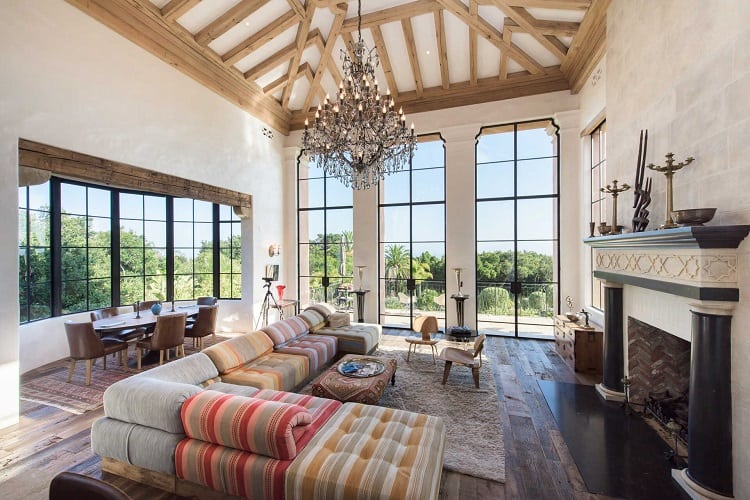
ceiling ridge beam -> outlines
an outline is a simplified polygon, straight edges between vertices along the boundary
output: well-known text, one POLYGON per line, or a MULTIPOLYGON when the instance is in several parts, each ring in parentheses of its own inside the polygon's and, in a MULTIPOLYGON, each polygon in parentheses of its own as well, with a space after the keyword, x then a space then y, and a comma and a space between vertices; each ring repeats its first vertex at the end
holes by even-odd
POLYGON ((296 49, 293 55, 289 70, 289 78, 287 86, 283 90, 281 102, 282 108, 289 109, 289 103, 294 84, 296 73, 306 46, 306 39, 308 36, 311 24, 316 8, 315 4, 311 0, 307 0, 307 4, 305 7, 304 17, 300 23, 296 35, 294 45, 296 49))
POLYGON ((509 0, 493 0, 494 6, 498 8, 505 16, 510 18, 521 26, 530 35, 546 49, 550 52, 562 62, 566 59, 567 48, 561 52, 559 45, 553 43, 535 28, 534 23, 537 20, 523 8, 509 5, 509 0))
POLYGON ((502 51, 508 51, 510 57, 531 73, 536 74, 544 73, 544 67, 518 47, 513 44, 509 44, 502 39, 502 33, 497 30, 480 16, 472 18, 467 7, 459 0, 435 0, 440 4, 467 24, 477 30, 478 33, 502 51))
POLYGON ((205 46, 221 36, 269 2, 269 0, 243 0, 234 6, 195 34, 194 38, 197 43, 205 46))
POLYGON ((568 51, 568 55, 561 65, 561 70, 569 80, 572 93, 577 93, 583 86, 588 76, 601 59, 606 49, 606 12, 612 0, 593 0, 591 6, 582 20, 580 29, 574 38, 568 51))
POLYGON ((161 16, 170 21, 173 21, 180 17, 199 3, 202 0, 170 0, 165 6, 160 9, 161 16))
POLYGON ((282 109, 277 101, 264 95, 258 85, 246 81, 238 71, 228 68, 214 52, 195 43, 191 35, 174 29, 175 25, 166 20, 160 13, 143 6, 142 0, 66 0, 67 2, 203 85, 209 89, 273 127, 282 133, 287 135, 290 113, 282 109))
POLYGON ((402 28, 406 43, 407 52, 415 83, 417 95, 421 98, 423 90, 423 81, 418 58, 416 51, 416 47, 413 30, 411 22, 411 18, 406 18, 401 20, 402 28))
POLYGON ((326 41, 324 50, 322 54, 312 83, 310 91, 306 97, 302 109, 308 109, 312 102, 314 96, 313 92, 319 92, 318 88, 322 89, 322 78, 331 56, 334 47, 346 15, 346 9, 339 9, 335 16, 326 41))
POLYGON ((450 79, 448 62, 447 57, 447 48, 443 10, 441 9, 433 13, 438 50, 439 62, 441 74, 441 81, 442 87, 446 90, 450 88, 450 79))
MULTIPOLYGON (((365 29, 375 26, 398 21, 420 15, 440 10, 442 7, 433 0, 418 0, 406 4, 388 8, 363 15, 361 19, 362 28, 365 29)), ((357 30, 358 20, 356 16, 345 20, 342 26, 342 32, 352 32, 357 30)))
MULTIPOLYGON (((533 23, 536 30, 545 35, 570 37, 574 37, 580 27, 580 23, 565 21, 558 21, 535 19, 533 23)), ((505 17, 503 29, 509 29, 515 32, 526 33, 527 31, 510 18, 505 17)))
MULTIPOLYGON (((244 73, 245 79, 252 80, 291 59, 298 50, 296 43, 292 43, 281 49, 245 72, 244 73)), ((308 47, 310 44, 315 43, 316 38, 321 36, 320 32, 317 28, 308 33, 303 49, 308 47)))
POLYGON ((221 56, 223 61, 229 65, 233 65, 275 37, 298 23, 300 18, 294 11, 289 11, 282 16, 269 24, 253 35, 249 37, 239 44, 221 56))
POLYGON ((394 100, 398 98, 398 89, 385 42, 381 30, 379 26, 374 26, 370 29, 372 34, 379 58, 386 80, 387 88, 390 92, 392 97, 394 100))

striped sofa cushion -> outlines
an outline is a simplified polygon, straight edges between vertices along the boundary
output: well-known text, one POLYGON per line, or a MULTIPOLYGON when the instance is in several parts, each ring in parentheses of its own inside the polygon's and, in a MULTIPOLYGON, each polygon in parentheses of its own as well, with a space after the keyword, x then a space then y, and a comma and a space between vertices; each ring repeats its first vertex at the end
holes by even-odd
POLYGON ((318 371, 336 356, 338 340, 334 337, 319 335, 305 335, 289 343, 285 346, 275 351, 279 353, 292 354, 308 357, 310 371, 314 373, 318 371))
POLYGON ((282 460, 292 460, 297 454, 297 446, 293 430, 296 426, 305 426, 312 422, 312 415, 302 406, 276 401, 226 394, 210 390, 205 390, 186 400, 181 409, 181 417, 187 437, 251 452, 282 460))
POLYGON ((442 418, 398 410, 347 402, 313 438, 287 469, 285 484, 286 499, 306 498, 315 499, 341 498, 428 499, 437 498, 442 470, 446 434, 442 418))
POLYGON ((287 460, 280 460, 190 438, 179 441, 175 451, 175 467, 177 477, 232 496, 256 499, 264 499, 281 500, 285 498, 284 489, 285 472, 291 462, 287 460))
POLYGON ((290 354, 278 353, 270 353, 250 363, 235 368, 221 374, 222 381, 226 383, 252 386, 261 389, 268 389, 289 391, 301 384, 309 376, 309 365, 307 357, 290 354))
POLYGON ((377 347, 379 343, 382 330, 381 326, 376 324, 359 323, 355 323, 344 327, 325 327, 315 332, 315 335, 323 335, 332 336, 338 338, 338 348, 339 352, 356 354, 368 354, 374 351, 377 347))
POLYGON ((258 331, 242 335, 219 343, 205 349, 202 352, 209 356, 221 375, 224 372, 256 359, 265 354, 272 352, 273 348, 273 343, 265 333, 258 331))
POLYGON ((275 346, 280 346, 308 332, 309 328, 308 324, 299 317, 295 316, 290 318, 279 321, 265 327, 261 331, 265 332, 272 341, 275 346))
POLYGON ((318 303, 308 306, 304 311, 310 310, 314 310, 318 312, 326 318, 336 311, 335 307, 327 303, 318 303))
POLYGON ((317 309, 308 308, 297 316, 303 320, 308 325, 308 329, 313 332, 325 326, 326 322, 326 316, 317 309))

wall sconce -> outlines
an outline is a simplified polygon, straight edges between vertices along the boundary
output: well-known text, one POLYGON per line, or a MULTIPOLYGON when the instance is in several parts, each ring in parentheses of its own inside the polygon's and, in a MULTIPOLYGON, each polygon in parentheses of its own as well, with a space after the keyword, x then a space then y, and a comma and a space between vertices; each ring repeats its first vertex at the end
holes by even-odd
POLYGON ((281 248, 280 244, 272 244, 268 247, 268 251, 269 257, 279 256, 278 255, 280 254, 280 250, 281 248))

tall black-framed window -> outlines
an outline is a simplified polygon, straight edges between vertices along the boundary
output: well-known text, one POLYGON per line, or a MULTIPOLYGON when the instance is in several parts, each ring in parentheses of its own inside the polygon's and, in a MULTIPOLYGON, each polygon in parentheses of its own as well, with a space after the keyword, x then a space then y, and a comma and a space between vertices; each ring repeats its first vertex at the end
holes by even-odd
POLYGON ((404 170, 386 177, 379 185, 379 315, 380 323, 392 326, 411 328, 413 317, 423 314, 436 316, 441 327, 445 322, 446 285, 445 278, 445 141, 437 134, 419 136, 417 149, 409 164, 404 170))
POLYGON ((552 120, 537 120, 482 128, 478 137, 476 149, 476 268, 477 326, 488 333, 552 339, 553 316, 559 309, 559 153, 559 136, 552 120))
POLYGON ((323 169, 308 159, 303 151, 298 158, 298 286, 300 304, 327 302, 342 310, 351 310, 353 303, 350 293, 353 287, 353 192, 337 179, 327 175, 323 169))
MULTIPOLYGON (((590 135, 590 180, 591 206, 590 221, 594 222, 597 226, 601 223, 607 221, 607 200, 605 195, 600 189, 606 185, 606 122, 602 122, 590 135)), ((590 248, 589 268, 591 300, 592 307, 603 310, 604 298, 604 288, 600 280, 594 277, 593 273, 594 267, 593 252, 590 248)))
POLYGON ((19 298, 21 323, 116 305, 127 305, 139 300, 188 300, 204 295, 222 298, 241 298, 241 250, 240 223, 229 207, 202 201, 177 199, 173 197, 106 187, 53 177, 43 184, 19 188, 19 298), (218 266, 221 251, 229 254, 228 262, 218 266), (226 287, 220 286, 225 280, 231 284, 226 287), (175 248, 175 243, 186 245, 175 248))

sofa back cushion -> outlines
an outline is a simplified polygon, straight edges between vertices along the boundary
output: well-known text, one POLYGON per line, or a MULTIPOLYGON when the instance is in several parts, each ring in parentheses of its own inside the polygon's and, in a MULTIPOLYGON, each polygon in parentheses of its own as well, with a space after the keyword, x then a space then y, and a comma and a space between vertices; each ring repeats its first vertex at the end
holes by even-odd
POLYGON ((273 343, 269 337, 264 333, 259 331, 246 334, 221 342, 201 351, 206 354, 214 364, 220 374, 256 359, 273 351, 273 343))
POLYGON ((219 374, 215 365, 210 358, 202 352, 198 352, 180 359, 178 359, 164 365, 155 367, 134 376, 136 377, 149 378, 153 378, 165 381, 176 382, 198 385, 206 385, 216 380, 219 374))
POLYGON ((283 345, 292 340, 309 332, 309 325, 298 316, 295 316, 290 318, 275 322, 265 327, 261 330, 270 338, 276 347, 283 345))
POLYGON ((181 416, 187 437, 263 455, 281 460, 292 460, 298 453, 294 430, 298 426, 304 426, 312 422, 314 416, 305 408, 298 405, 280 402, 226 394, 210 390, 206 390, 191 397, 182 405, 181 416))
POLYGON ((326 325, 326 316, 317 309, 308 308, 297 316, 301 319, 308 325, 309 331, 314 332, 326 325))
POLYGON ((313 310, 318 312, 322 315, 327 319, 333 313, 337 311, 332 305, 325 303, 318 303, 308 306, 304 311, 313 310))

